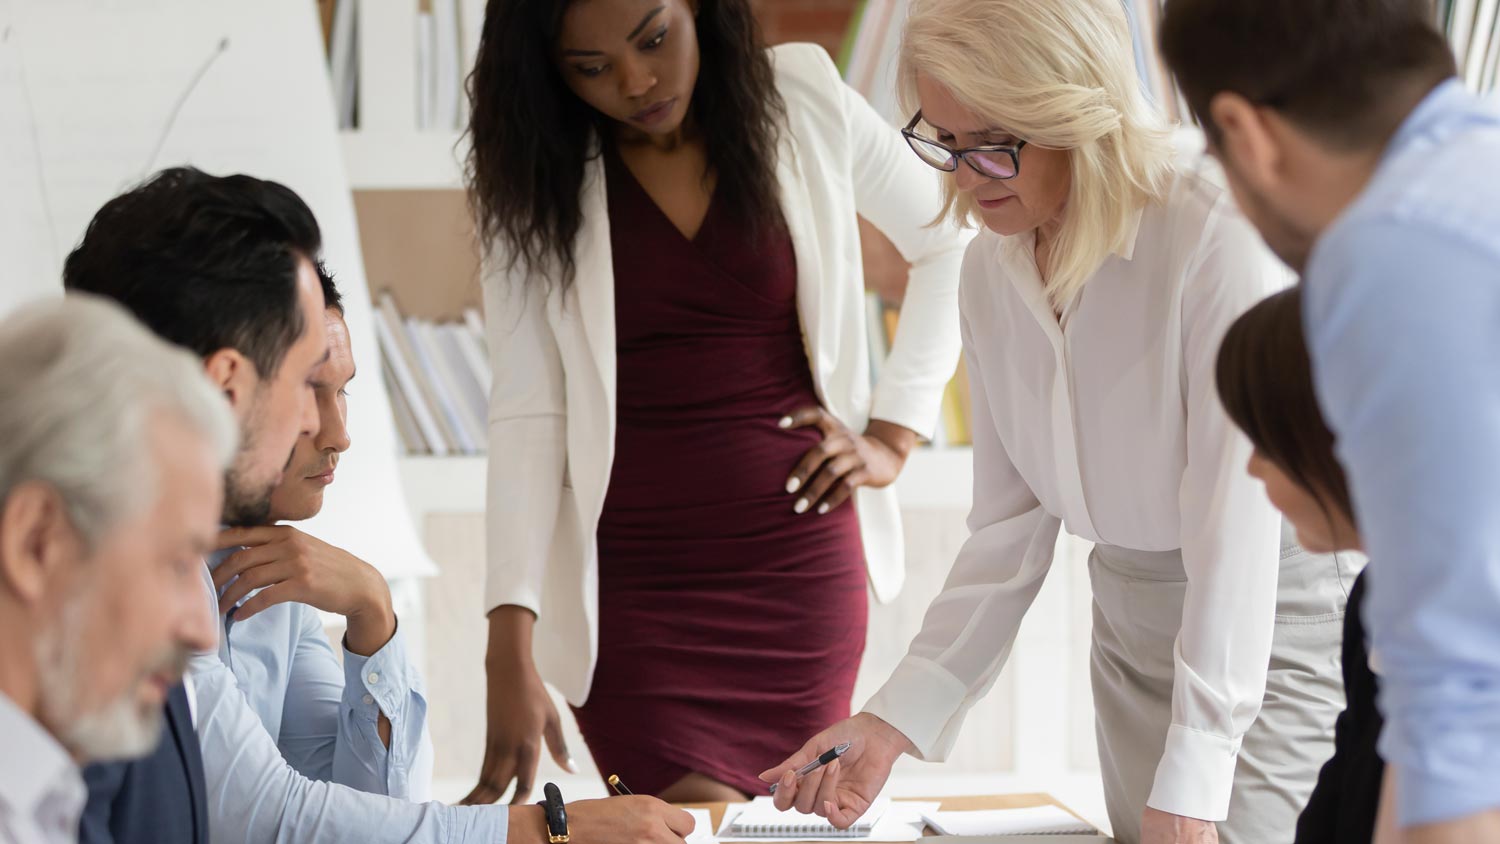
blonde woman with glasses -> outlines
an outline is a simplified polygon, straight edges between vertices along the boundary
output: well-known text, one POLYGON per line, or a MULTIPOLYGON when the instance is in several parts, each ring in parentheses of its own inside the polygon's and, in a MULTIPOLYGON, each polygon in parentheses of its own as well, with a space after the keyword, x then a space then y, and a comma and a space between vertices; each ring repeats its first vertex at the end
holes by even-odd
POLYGON ((1227 194, 1197 175, 1175 169, 1169 129, 1141 94, 1120 0, 916 0, 902 46, 899 79, 917 111, 903 134, 920 159, 948 174, 945 214, 983 224, 963 264, 960 293, 962 338, 973 391, 975 483, 970 536, 905 659, 861 713, 823 732, 761 778, 778 784, 776 801, 848 826, 876 798, 900 754, 941 761, 954 747, 966 711, 991 686, 1050 567, 1060 527, 1096 543, 1088 564, 1094 598, 1091 667, 1100 765, 1113 833, 1122 842, 1292 841, 1296 819, 1331 748, 1332 723, 1344 703, 1337 662, 1342 620, 1354 559, 1303 552, 1245 468, 1252 450, 1218 403, 1213 375, 1219 341, 1236 316, 1282 284, 1283 277, 1227 194), (842 759, 799 781, 790 773, 827 748, 850 742, 842 759))

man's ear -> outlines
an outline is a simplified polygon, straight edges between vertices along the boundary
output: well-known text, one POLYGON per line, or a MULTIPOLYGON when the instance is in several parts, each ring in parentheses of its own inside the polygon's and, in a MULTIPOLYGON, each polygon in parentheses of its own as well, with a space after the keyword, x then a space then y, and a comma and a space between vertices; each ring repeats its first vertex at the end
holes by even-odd
POLYGON ((242 418, 247 411, 261 380, 254 364, 239 351, 231 348, 223 348, 209 355, 204 362, 205 372, 210 381, 224 393, 237 417, 242 418))
POLYGON ((81 540, 67 515, 61 496, 50 485, 34 480, 17 485, 0 505, 0 582, 24 604, 35 607, 45 600, 49 579, 55 576, 57 568, 80 547, 81 540))
POLYGON ((1214 150, 1227 168, 1232 170, 1251 187, 1261 192, 1274 188, 1281 180, 1282 152, 1278 139, 1263 110, 1239 94, 1228 92, 1222 92, 1213 96, 1209 104, 1209 118, 1218 129, 1218 137, 1214 150))

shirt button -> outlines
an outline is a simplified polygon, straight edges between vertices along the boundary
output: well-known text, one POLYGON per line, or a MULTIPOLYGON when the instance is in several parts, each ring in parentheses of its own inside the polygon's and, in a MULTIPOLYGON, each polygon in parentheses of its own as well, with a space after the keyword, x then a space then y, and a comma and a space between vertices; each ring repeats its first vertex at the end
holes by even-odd
POLYGON ((379 682, 380 676, 377 672, 371 672, 367 677, 367 681, 372 684, 375 684, 379 682))
POLYGON ((363 696, 363 703, 367 705, 371 705, 374 703, 374 699, 371 695, 367 694, 363 696))

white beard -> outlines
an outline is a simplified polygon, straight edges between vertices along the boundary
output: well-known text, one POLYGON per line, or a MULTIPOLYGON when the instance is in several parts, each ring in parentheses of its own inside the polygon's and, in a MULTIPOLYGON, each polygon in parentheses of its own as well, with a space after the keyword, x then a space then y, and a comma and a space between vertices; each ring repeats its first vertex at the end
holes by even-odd
MULTIPOLYGON (((52 727, 60 743, 85 762, 138 757, 151 753, 159 740, 164 719, 161 708, 152 707, 144 712, 134 696, 139 683, 135 682, 94 712, 78 712, 83 649, 78 636, 85 608, 83 600, 75 600, 63 609, 56 623, 37 639, 36 654, 41 722, 52 727)), ((154 671, 161 663, 155 660, 149 671, 154 671)))

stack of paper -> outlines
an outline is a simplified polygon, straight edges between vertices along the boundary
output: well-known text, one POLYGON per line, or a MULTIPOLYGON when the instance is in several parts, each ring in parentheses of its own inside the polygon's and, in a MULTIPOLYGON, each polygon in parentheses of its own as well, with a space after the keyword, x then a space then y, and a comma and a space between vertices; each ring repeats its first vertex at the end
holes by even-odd
POLYGON ((1049 805, 1031 808, 1001 810, 933 812, 924 815, 925 822, 942 835, 967 837, 978 836, 1095 834, 1098 830, 1056 806, 1049 805))
POLYGON ((792 811, 777 812, 770 797, 758 797, 753 803, 728 806, 718 833, 719 839, 726 842, 822 841, 858 840, 868 842, 913 842, 921 837, 924 825, 923 816, 940 808, 936 803, 891 802, 888 798, 878 798, 855 825, 847 830, 839 830, 821 818, 792 811))

